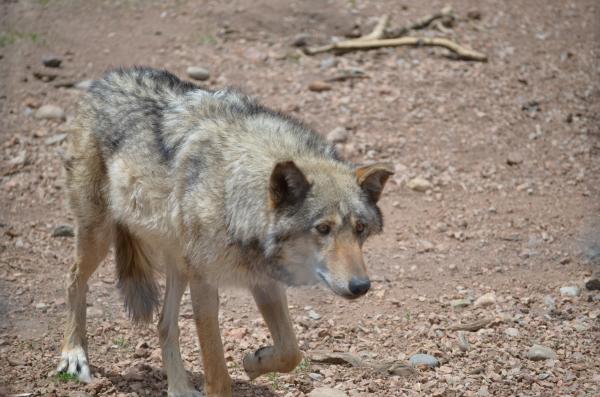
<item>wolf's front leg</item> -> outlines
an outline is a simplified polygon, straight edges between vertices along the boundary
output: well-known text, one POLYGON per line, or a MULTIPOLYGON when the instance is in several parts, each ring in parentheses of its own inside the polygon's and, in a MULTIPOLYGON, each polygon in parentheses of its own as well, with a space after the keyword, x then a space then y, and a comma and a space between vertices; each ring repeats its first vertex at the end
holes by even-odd
POLYGON ((219 305, 218 289, 214 286, 201 279, 193 278, 190 282, 190 288, 192 303, 197 331, 200 343, 205 374, 205 383, 204 390, 207 397, 231 397, 232 393, 231 386, 231 381, 226 366, 218 319, 219 305))
POLYGON ((247 354, 244 359, 243 366, 251 380, 263 374, 271 372, 290 372, 302 361, 302 353, 300 352, 289 315, 285 289, 277 282, 273 281, 271 284, 252 287, 252 293, 259 309, 270 331, 274 342, 274 346, 262 347, 252 354, 247 354))

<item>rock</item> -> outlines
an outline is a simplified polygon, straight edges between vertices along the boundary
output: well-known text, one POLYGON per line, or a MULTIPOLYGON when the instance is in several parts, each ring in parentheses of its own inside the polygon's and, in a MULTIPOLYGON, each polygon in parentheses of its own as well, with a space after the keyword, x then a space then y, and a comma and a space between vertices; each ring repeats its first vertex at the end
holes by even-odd
POLYGON ((321 317, 317 312, 313 310, 309 310, 308 313, 308 317, 313 320, 319 320, 321 317))
POLYGON ((585 285, 586 289, 591 290, 600 290, 600 277, 596 278, 593 278, 587 281, 585 285))
POLYGON ((432 185, 429 181, 421 177, 415 177, 407 182, 407 187, 412 190, 419 192, 424 192, 430 189, 431 189, 432 185))
POLYGON ((552 349, 542 345, 535 344, 527 351, 527 358, 533 361, 540 361, 550 359, 557 359, 557 355, 552 349))
POLYGON ((465 352, 469 350, 470 349, 470 345, 465 332, 463 331, 458 331, 457 336, 459 347, 461 351, 465 352))
POLYGON ((319 92, 328 91, 332 89, 332 87, 330 84, 326 82, 321 80, 317 80, 310 83, 308 87, 309 90, 315 92, 319 92))
POLYGON ((12 158, 8 161, 9 165, 10 165, 14 167, 18 167, 26 164, 27 160, 27 153, 25 150, 21 150, 16 156, 12 158))
POLYGON ((415 354, 410 357, 409 360, 412 366, 417 367, 417 366, 421 366, 436 367, 440 365, 438 360, 435 357, 428 354, 422 354, 418 353, 420 354, 415 354))
POLYGON ((73 227, 69 225, 59 225, 54 229, 52 233, 52 237, 74 237, 75 233, 73 227))
POLYGON ((478 391, 477 394, 478 397, 486 397, 490 396, 490 394, 488 390, 488 387, 484 385, 485 386, 481 386, 478 391))
POLYGON ((310 397, 347 397, 348 395, 343 391, 337 389, 331 388, 321 387, 323 388, 316 388, 311 391, 307 396, 310 397))
POLYGON ((450 302, 451 307, 456 308, 463 308, 468 306, 471 304, 470 300, 466 299, 455 299, 450 302))
POLYGON ((44 143, 49 146, 52 145, 57 144, 61 142, 66 139, 67 135, 67 133, 61 133, 48 138, 44 140, 44 143))
POLYGON ((581 291, 580 290, 577 286, 566 286, 560 288, 560 292, 562 296, 573 297, 579 296, 581 291))
POLYGON ((409 377, 413 376, 417 374, 417 371, 411 366, 401 363, 392 363, 386 370, 389 375, 399 376, 404 377, 409 377))
POLYGON ((469 10, 467 13, 467 18, 474 20, 481 20, 482 16, 482 14, 480 10, 472 9, 474 10, 469 10))
POLYGON ((327 134, 326 138, 329 142, 336 143, 344 143, 346 142, 348 138, 348 134, 347 130, 343 127, 336 127, 327 134))
POLYGON ((546 295, 543 300, 547 307, 549 311, 554 311, 556 307, 556 303, 555 300, 552 296, 548 295, 546 295))
POLYGON ((519 153, 515 152, 511 152, 507 155, 506 162, 507 164, 511 166, 517 165, 522 163, 523 162, 523 158, 519 153))
POLYGON ((507 336, 512 337, 518 337, 519 335, 519 331, 515 328, 510 327, 506 329, 505 328, 504 332, 507 336))
POLYGON ((208 80, 210 77, 210 72, 207 70, 201 67, 195 66, 189 66, 186 71, 187 75, 191 78, 196 80, 203 81, 208 80))
POLYGON ((37 119, 48 119, 59 120, 63 121, 66 119, 66 115, 63 109, 55 105, 43 105, 36 111, 34 117, 37 119))
POLYGON ((496 303, 496 299, 495 294, 494 292, 490 292, 481 296, 475 300, 474 305, 476 307, 485 307, 493 305, 496 303))
POLYGON ((311 352, 310 357, 311 362, 328 364, 337 365, 350 365, 354 367, 358 367, 362 366, 362 360, 358 357, 350 353, 340 352, 317 351, 319 350, 311 352))
POLYGON ((304 47, 307 45, 309 36, 306 34, 302 33, 295 36, 291 44, 295 47, 304 47))
POLYGON ((40 310, 44 310, 48 308, 48 305, 46 303, 40 302, 42 303, 37 303, 35 306, 36 309, 40 310))
POLYGON ((309 373, 308 376, 312 379, 316 381, 319 381, 323 379, 324 378, 323 375, 322 375, 318 373, 309 373))
POLYGON ((47 55, 42 58, 42 64, 47 67, 53 68, 57 68, 61 66, 62 60, 60 57, 53 55, 47 55))
POLYGON ((94 81, 87 79, 89 80, 84 80, 80 81, 74 85, 75 88, 79 90, 85 91, 89 90, 89 89, 94 81))
POLYGON ((262 52, 255 48, 251 47, 246 49, 243 53, 244 58, 251 61, 255 63, 263 62, 267 60, 268 59, 268 55, 262 52))

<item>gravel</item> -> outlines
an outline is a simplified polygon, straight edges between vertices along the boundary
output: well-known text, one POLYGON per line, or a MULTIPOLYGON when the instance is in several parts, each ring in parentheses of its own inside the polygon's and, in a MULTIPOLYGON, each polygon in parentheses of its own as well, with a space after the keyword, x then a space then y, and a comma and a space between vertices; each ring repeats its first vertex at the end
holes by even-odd
POLYGON ((207 69, 197 66, 189 66, 186 71, 187 75, 191 78, 195 80, 204 81, 209 79, 210 77, 210 73, 207 69))
POLYGON ((409 361, 414 367, 423 366, 432 367, 436 367, 440 365, 438 359, 431 355, 427 354, 422 354, 418 353, 420 354, 415 354, 411 356, 410 355, 409 361))
POLYGON ((540 361, 550 359, 557 359, 556 353, 550 348, 542 345, 534 344, 527 352, 527 358, 533 361, 540 361))
POLYGON ((37 109, 34 115, 36 119, 47 119, 64 121, 66 119, 66 115, 64 111, 61 107, 54 105, 44 105, 37 109))

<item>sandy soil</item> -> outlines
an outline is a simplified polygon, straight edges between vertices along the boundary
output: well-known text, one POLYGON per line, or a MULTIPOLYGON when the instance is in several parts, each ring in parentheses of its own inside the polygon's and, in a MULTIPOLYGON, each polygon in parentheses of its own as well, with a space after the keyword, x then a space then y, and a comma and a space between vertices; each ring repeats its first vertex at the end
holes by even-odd
MULTIPOLYGON (((73 222, 65 204, 60 153, 65 149, 65 136, 82 93, 70 84, 97 77, 113 66, 139 64, 169 69, 183 78, 191 64, 210 71, 207 87, 237 86, 269 105, 303 119, 324 134, 341 127, 349 134, 340 151, 356 162, 393 161, 397 171, 382 199, 387 231, 366 246, 374 288, 363 300, 347 302, 318 287, 290 290, 290 307, 303 351, 309 358, 294 373, 264 376, 250 383, 240 367, 243 354, 269 342, 268 331, 248 295, 242 291, 223 291, 221 325, 237 396, 305 396, 317 387, 334 387, 352 396, 432 395, 437 396, 595 396, 600 388, 600 293, 583 287, 594 271, 582 254, 582 235, 594 239, 600 231, 590 226, 600 213, 600 47, 600 7, 596 1, 451 1, 456 17, 454 25, 415 33, 448 37, 489 55, 488 64, 453 60, 444 49, 400 48, 336 55, 305 56, 293 43, 325 44, 335 37, 369 32, 378 16, 388 12, 393 26, 402 26, 441 9, 445 3, 435 0, 417 2, 336 0, 289 2, 271 0, 249 1, 64 1, 18 0, 0 2, 0 393, 39 396, 166 396, 166 382, 154 327, 136 328, 126 319, 115 285, 111 259, 92 277, 88 302, 90 359, 97 379, 88 386, 55 375, 65 310, 64 279, 73 251, 72 237, 51 237, 57 226, 73 222), (366 365, 357 367, 319 363, 317 351, 346 352, 366 365), (36 109, 51 103, 65 110, 66 121, 36 119, 36 109), (427 353, 439 360, 439 367, 402 367, 414 353, 427 353), (535 343, 552 349, 557 358, 533 362, 526 354, 535 343), (330 91, 309 91, 312 82, 350 74, 363 76, 329 83, 330 91), (458 332, 456 326, 488 318, 478 331, 458 332), (430 185, 423 193, 408 188, 414 177, 424 178, 430 185), (62 60, 60 68, 44 67, 41 58, 54 54, 62 60), (562 295, 560 287, 579 287, 577 296, 562 295)), ((183 356, 196 385, 201 388, 203 374, 187 294, 181 319, 183 356)))

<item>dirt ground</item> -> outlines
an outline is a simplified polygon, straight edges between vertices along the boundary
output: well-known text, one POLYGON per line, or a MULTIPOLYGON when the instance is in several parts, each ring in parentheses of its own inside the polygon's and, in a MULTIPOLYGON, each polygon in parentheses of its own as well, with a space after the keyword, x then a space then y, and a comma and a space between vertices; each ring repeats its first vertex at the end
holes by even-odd
MULTIPOLYGON (((237 86, 266 104, 307 121, 324 135, 337 128, 349 135, 339 149, 354 162, 391 161, 397 170, 380 203, 386 219, 385 233, 367 244, 366 251, 373 289, 364 299, 348 302, 319 287, 290 289, 290 307, 301 346, 308 358, 292 374, 272 374, 249 382, 240 365, 243 354, 270 342, 266 327, 245 291, 223 291, 221 325, 236 396, 303 396, 320 387, 336 388, 351 396, 596 396, 600 394, 600 292, 584 288, 594 269, 582 254, 581 240, 599 238, 600 230, 590 226, 600 213, 600 4, 594 0, 450 1, 456 16, 453 24, 411 33, 448 37, 488 55, 489 63, 457 61, 440 48, 392 48, 340 55, 305 56, 294 44, 326 44, 334 37, 368 33, 380 15, 389 13, 392 26, 405 25, 444 7, 445 1, 344 0, 260 1, 8 0, 0 3, 0 394, 27 396, 166 396, 166 381, 154 326, 135 328, 127 319, 115 286, 112 260, 108 260, 89 282, 88 325, 90 359, 96 380, 88 386, 54 374, 60 350, 65 304, 64 281, 73 251, 73 238, 52 236, 58 226, 72 224, 65 202, 61 159, 67 132, 82 93, 72 83, 97 77, 106 69, 121 65, 141 64, 168 69, 185 79, 187 66, 202 66, 211 73, 205 87, 237 86), (349 353, 364 366, 319 363, 318 351, 349 353), (66 111, 66 121, 36 119, 36 109, 51 103, 66 111), (414 353, 432 354, 441 364, 436 367, 403 367, 414 353), (556 357, 536 362, 527 353, 535 343, 551 349, 556 357), (63 61, 59 68, 44 67, 42 57, 55 54, 63 61), (311 82, 330 79, 327 92, 310 91, 311 82), (415 176, 428 181, 422 192, 408 187, 415 176), (478 330, 461 332, 456 327, 484 319, 478 330), (571 295, 560 287, 578 287, 571 295)), ((180 323, 183 357, 198 389, 202 388, 202 367, 187 294, 180 323)))

